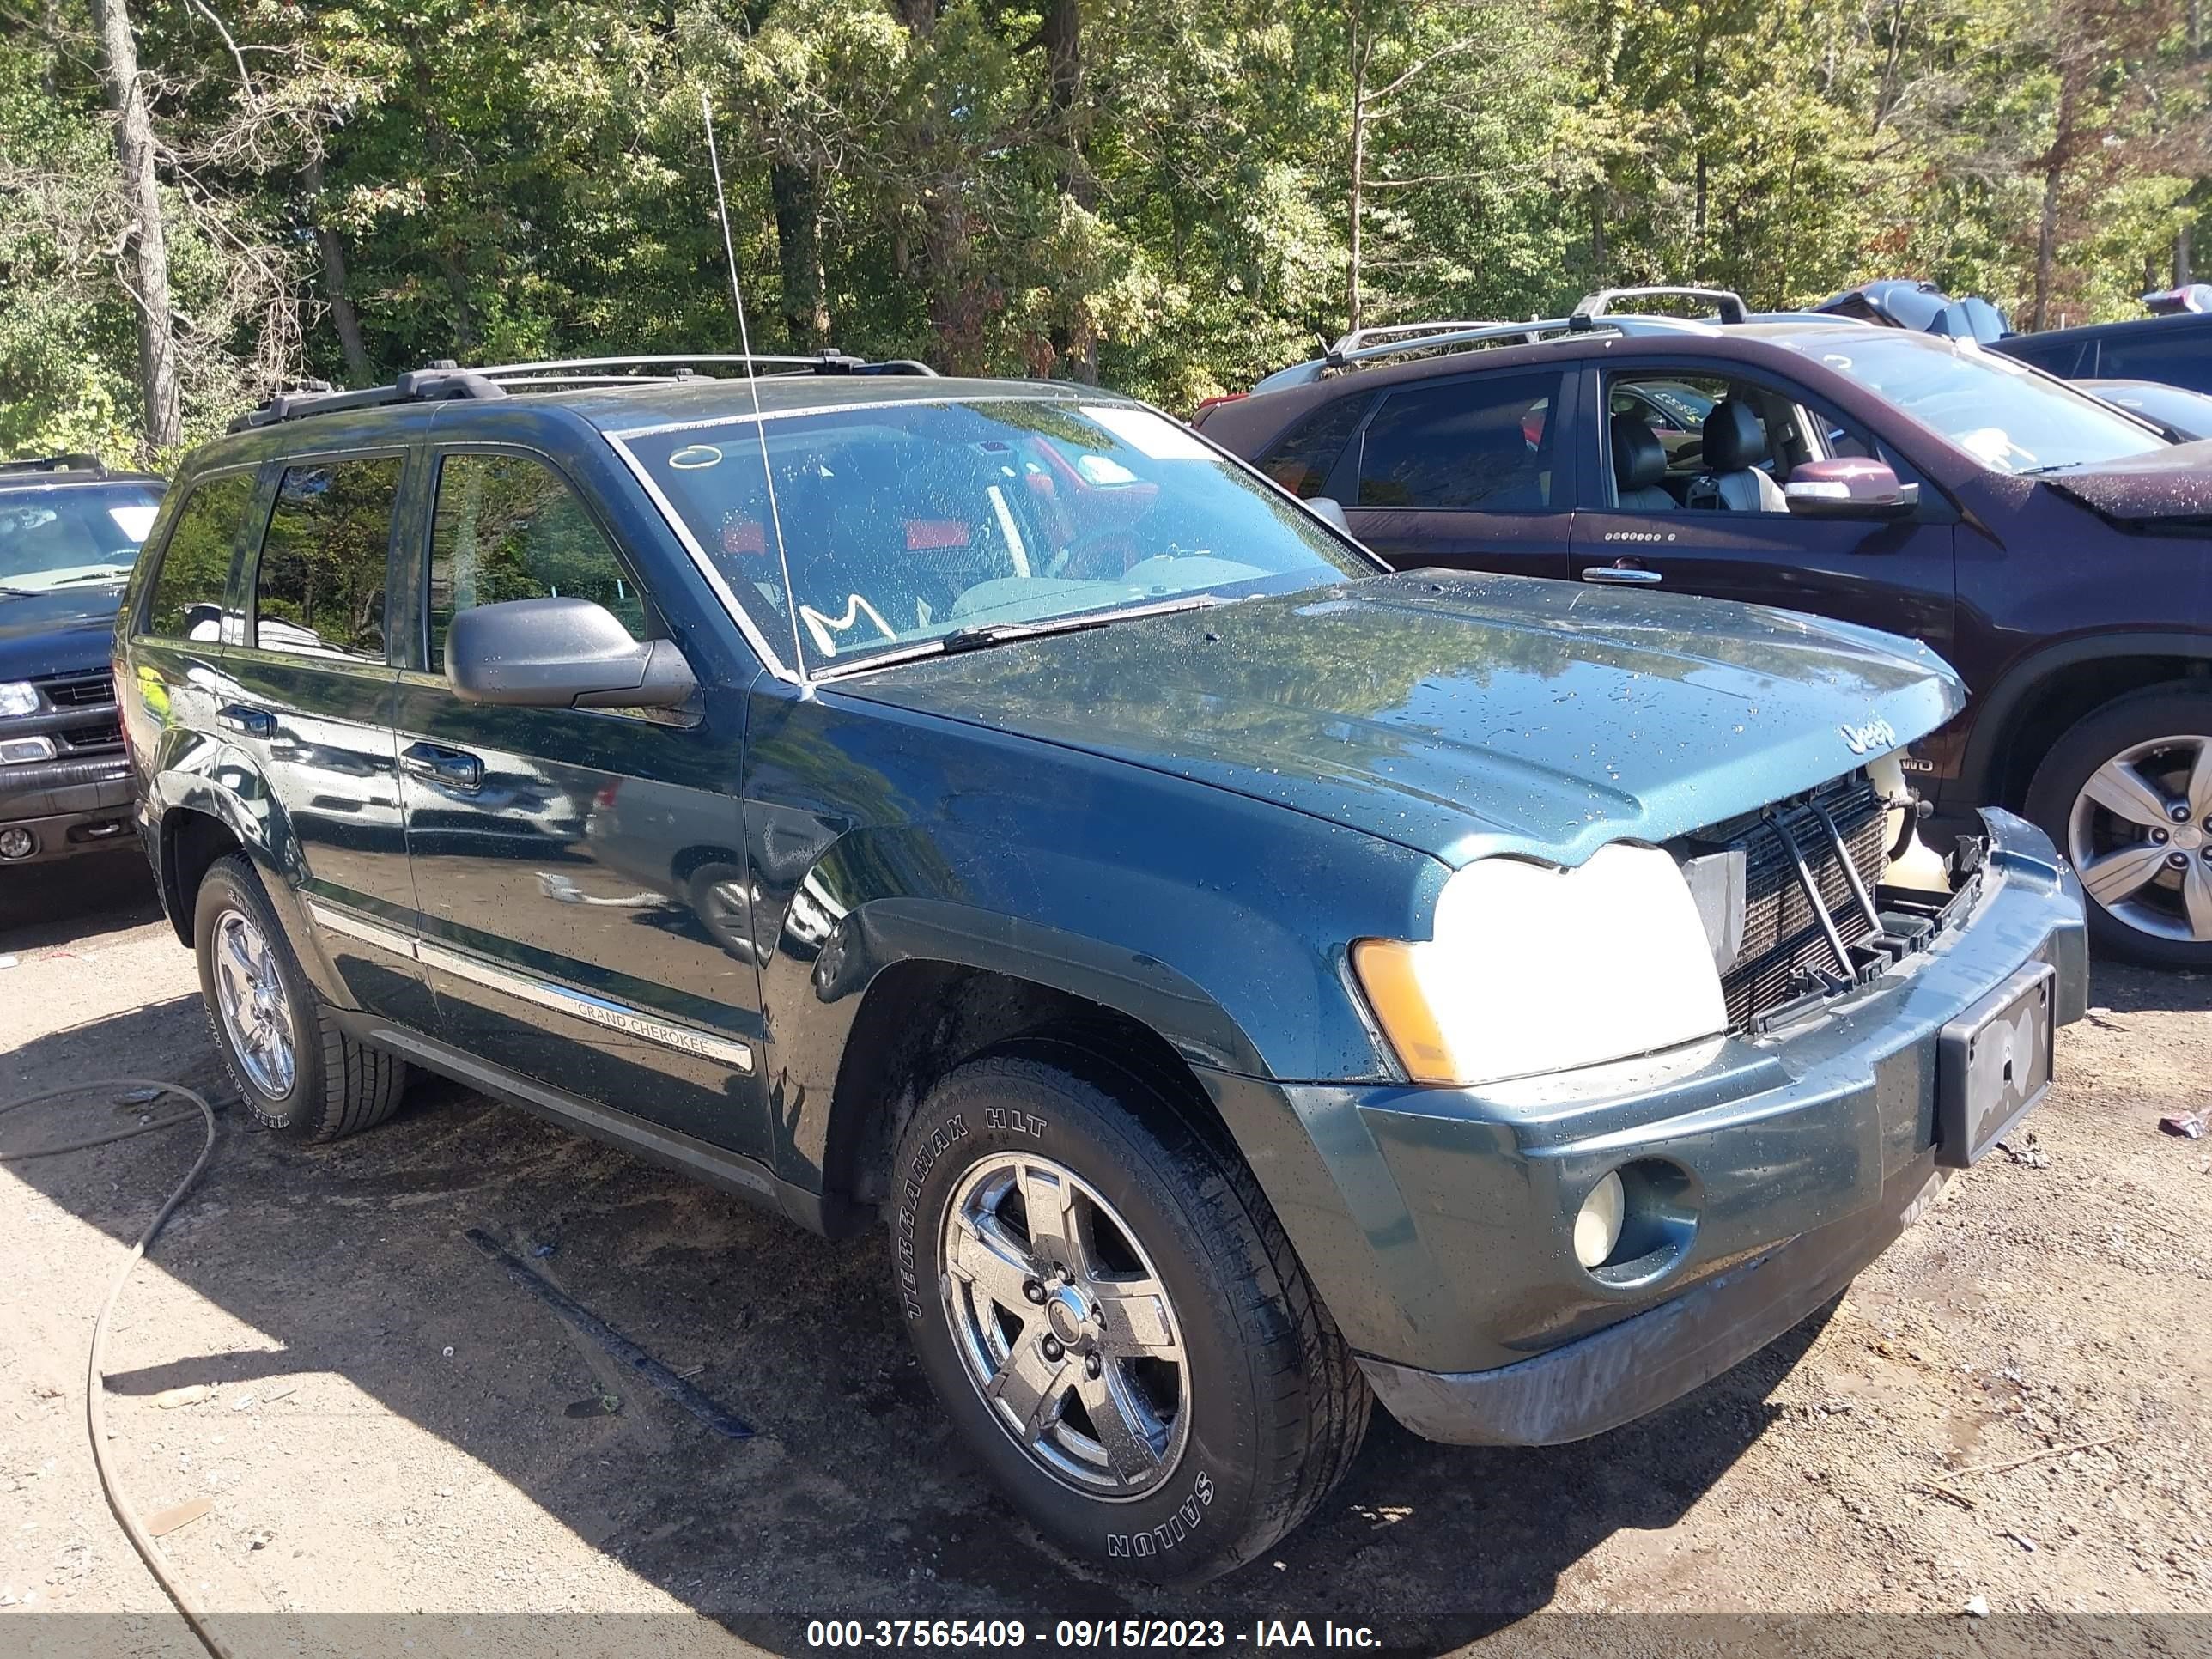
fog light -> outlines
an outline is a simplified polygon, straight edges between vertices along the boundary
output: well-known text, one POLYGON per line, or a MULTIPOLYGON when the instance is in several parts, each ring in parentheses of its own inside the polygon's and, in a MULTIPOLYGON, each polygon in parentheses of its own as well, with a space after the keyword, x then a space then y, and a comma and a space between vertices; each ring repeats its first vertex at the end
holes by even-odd
POLYGON ((1597 1184, 1582 1206, 1575 1219, 1573 1239, 1577 1259, 1585 1269, 1595 1269, 1609 1259, 1620 1240, 1626 1207, 1623 1181, 1618 1172, 1608 1172, 1597 1184))
POLYGON ((27 858, 37 850, 37 840, 30 830, 18 826, 0 830, 0 860, 15 860, 27 858))
POLYGON ((57 751, 52 739, 43 735, 0 739, 0 763, 11 764, 41 762, 54 759, 57 751))

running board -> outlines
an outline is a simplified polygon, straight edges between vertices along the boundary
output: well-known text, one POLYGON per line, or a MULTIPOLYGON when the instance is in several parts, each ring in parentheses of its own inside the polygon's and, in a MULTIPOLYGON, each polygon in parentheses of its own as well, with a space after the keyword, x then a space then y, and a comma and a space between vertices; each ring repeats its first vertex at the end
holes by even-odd
POLYGON ((727 1192, 813 1231, 834 1237, 849 1237, 873 1219, 870 1209, 786 1182, 757 1159, 518 1075, 429 1038, 375 1018, 332 1009, 351 1035, 558 1124, 727 1192))

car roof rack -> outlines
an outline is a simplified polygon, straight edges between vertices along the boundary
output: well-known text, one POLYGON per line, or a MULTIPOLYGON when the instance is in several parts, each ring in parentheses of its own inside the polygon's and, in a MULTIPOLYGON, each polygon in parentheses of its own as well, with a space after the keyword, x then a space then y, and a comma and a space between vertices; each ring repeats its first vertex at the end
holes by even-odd
POLYGON ((83 453, 65 453, 49 456, 0 461, 0 475, 27 474, 71 471, 87 471, 105 477, 107 471, 102 459, 98 455, 83 453))
POLYGON ((1711 303, 1723 326, 1764 319, 1749 312, 1741 296, 1729 290, 1667 285, 1603 289, 1584 297, 1567 317, 1510 321, 1442 320, 1363 328, 1341 337, 1319 358, 1280 370, 1258 382, 1255 392, 1313 382, 1332 373, 1418 352, 1441 352, 1510 341, 1533 344, 1546 337, 1601 329, 1631 337, 1703 331, 1715 325, 1712 319, 1613 312, 1616 301, 1654 298, 1691 298, 1711 303))
POLYGON ((913 358, 872 361, 827 349, 811 356, 758 354, 661 354, 548 360, 465 368, 451 359, 438 360, 425 369, 401 374, 392 385, 341 392, 321 381, 303 382, 278 393, 257 410, 234 418, 228 428, 235 433, 319 414, 417 402, 497 400, 518 391, 569 391, 641 385, 665 385, 741 376, 701 373, 702 368, 742 367, 745 376, 874 374, 935 376, 936 370, 913 358))
MULTIPOLYGON (((1742 298, 1733 290, 1674 285, 1651 285, 1601 289, 1579 301, 1569 318, 1570 327, 1578 332, 1595 326, 1600 319, 1607 319, 1612 305, 1618 301, 1668 298, 1693 299, 1713 305, 1722 325, 1741 325, 1752 319, 1742 298)), ((1673 322, 1694 319, 1670 319, 1673 322)))

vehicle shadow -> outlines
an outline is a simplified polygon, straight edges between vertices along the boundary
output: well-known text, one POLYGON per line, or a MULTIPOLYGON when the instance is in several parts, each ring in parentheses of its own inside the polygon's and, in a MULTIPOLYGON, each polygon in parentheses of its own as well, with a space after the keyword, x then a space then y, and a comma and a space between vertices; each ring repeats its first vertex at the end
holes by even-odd
MULTIPOLYGON (((1153 1616, 1226 1621, 1332 1618, 1387 1631, 1394 1650, 1442 1652, 1547 1607, 1564 1574, 1610 1535, 1677 1522, 1782 1413, 1770 1396, 1828 1315, 1648 1421, 1579 1445, 1543 1450, 1439 1448, 1414 1439, 1380 1413, 1352 1476, 1306 1526, 1237 1574, 1192 1591, 1119 1585, 1064 1560, 1009 1512, 948 1431, 899 1328, 878 1238, 825 1242, 686 1180, 436 1079, 419 1079, 402 1112, 381 1129, 329 1148, 294 1148, 224 1110, 214 1164, 125 1299, 139 1304, 110 1357, 111 1419, 120 1443, 184 1444, 190 1414, 157 1414, 148 1396, 188 1383, 212 1383, 235 1410, 283 1376, 289 1396, 252 1407, 284 1455, 238 1483, 233 1521, 301 1540, 343 1526, 390 1530, 425 1501, 420 1486, 387 1492, 361 1470, 362 1395, 437 1437, 496 1480, 452 1481, 465 1495, 442 1518, 469 1525, 468 1494, 505 1482, 581 1541, 705 1617, 770 1651, 799 1651, 810 1618, 1019 1618, 1040 1632, 1060 1618, 1153 1616), (463 1236, 476 1228, 756 1431, 750 1440, 720 1436, 570 1328, 463 1236), (343 1468, 353 1484, 334 1509, 317 1471, 343 1468)), ((36 1039, 16 1054, 15 1092, 170 1060, 181 1080, 215 1087, 220 1071, 194 998, 180 997, 36 1039)), ((114 1238, 130 1240, 197 1153, 199 1136, 185 1131, 8 1167, 8 1174, 114 1238)), ((61 1141, 117 1109, 100 1095, 0 1120, 0 1151, 61 1141)), ((278 1552, 255 1558, 268 1573, 303 1571, 278 1552)), ((244 1421, 216 1405, 199 1432, 244 1421)), ((157 1470, 125 1476, 152 1503, 157 1470)))
POLYGON ((0 953, 17 954, 66 944, 83 943, 161 919, 161 904, 146 859, 134 841, 130 845, 45 864, 0 870, 0 953))
POLYGON ((2122 1013, 2146 1012, 2193 1012, 2212 1011, 2212 974, 2136 966, 2098 957, 2092 963, 2089 999, 2092 1008, 2122 1013))

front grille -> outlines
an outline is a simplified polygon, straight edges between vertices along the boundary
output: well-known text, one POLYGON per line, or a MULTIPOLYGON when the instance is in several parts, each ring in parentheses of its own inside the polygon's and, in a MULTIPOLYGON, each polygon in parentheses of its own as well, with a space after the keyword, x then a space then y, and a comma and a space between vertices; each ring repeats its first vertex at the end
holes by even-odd
POLYGON ((113 703, 114 700, 112 673, 103 671, 92 673, 53 678, 39 682, 40 688, 52 705, 58 709, 113 703))
POLYGON ((100 751, 121 747, 123 737, 119 717, 111 712, 105 719, 96 719, 54 734, 58 750, 62 754, 78 754, 100 751))
POLYGON ((1698 851, 1741 849, 1746 863, 1744 928, 1736 964, 1723 977, 1723 987, 1731 1026, 1741 1030, 1818 985, 1818 975, 1840 973, 1833 947, 1800 877, 1777 820, 1796 842, 1837 932, 1848 948, 1878 931, 1854 896, 1844 864, 1816 807, 1826 811, 1867 892, 1875 891, 1887 859, 1885 810, 1869 778, 1857 773, 1698 838, 1698 851))

